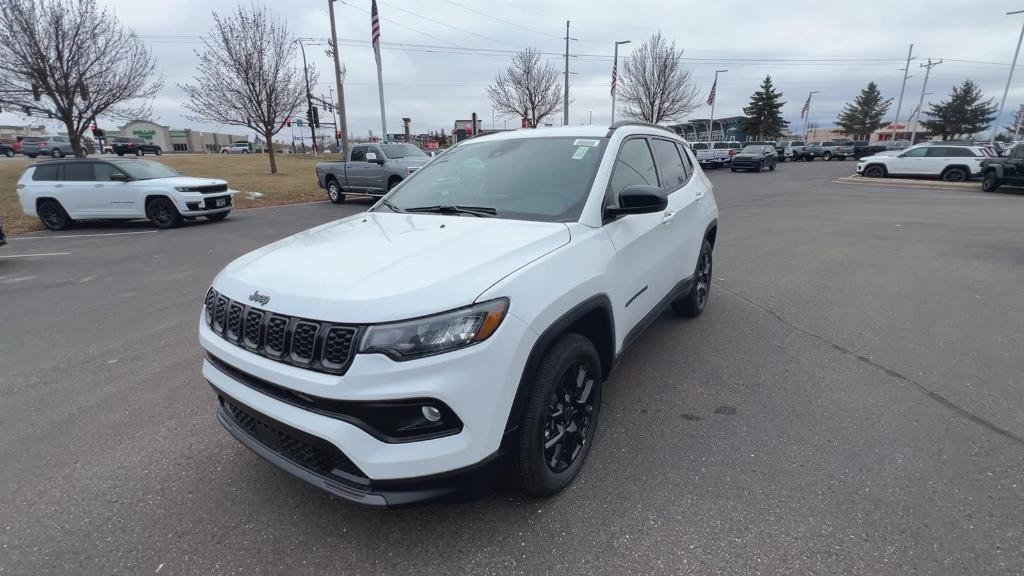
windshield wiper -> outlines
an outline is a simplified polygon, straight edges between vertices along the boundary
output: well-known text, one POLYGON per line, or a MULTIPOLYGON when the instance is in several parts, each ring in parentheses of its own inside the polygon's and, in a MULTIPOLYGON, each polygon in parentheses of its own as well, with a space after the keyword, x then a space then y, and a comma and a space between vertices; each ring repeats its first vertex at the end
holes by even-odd
POLYGON ((417 212, 447 214, 470 214, 480 217, 493 216, 497 214, 497 209, 490 207, 467 206, 451 205, 438 205, 434 206, 413 207, 405 209, 406 212, 417 212))
POLYGON ((400 213, 405 211, 398 207, 388 200, 384 198, 380 199, 380 203, 394 212, 400 213))

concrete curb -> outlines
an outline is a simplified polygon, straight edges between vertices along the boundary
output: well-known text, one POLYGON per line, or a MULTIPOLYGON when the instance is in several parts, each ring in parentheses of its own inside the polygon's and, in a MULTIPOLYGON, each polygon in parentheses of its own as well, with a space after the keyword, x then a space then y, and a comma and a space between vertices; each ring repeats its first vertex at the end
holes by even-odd
POLYGON ((939 180, 929 180, 898 178, 866 178, 859 175, 851 175, 836 179, 837 182, 870 185, 876 185, 906 187, 953 189, 957 189, 980 190, 980 182, 976 181, 962 182, 946 182, 939 180))

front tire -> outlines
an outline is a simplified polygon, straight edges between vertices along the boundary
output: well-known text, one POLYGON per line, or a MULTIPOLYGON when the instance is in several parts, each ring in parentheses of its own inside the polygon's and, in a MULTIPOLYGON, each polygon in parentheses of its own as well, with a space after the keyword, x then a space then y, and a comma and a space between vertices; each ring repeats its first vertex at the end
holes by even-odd
POLYGON ((162 229, 168 229, 176 227, 181 224, 183 218, 171 201, 165 198, 160 197, 152 199, 146 206, 146 215, 148 219, 152 221, 155 226, 162 229))
POLYGON ((162 154, 162 150, 161 148, 157 148, 155 151, 155 153, 157 156, 161 156, 162 154))
POLYGON ((863 170, 863 176, 869 178, 879 178, 886 177, 887 173, 884 167, 877 165, 871 165, 863 170))
POLYGON ((775 171, 777 163, 773 162, 769 164, 769 171, 775 171))
POLYGON ((345 200, 345 195, 341 189, 340 184, 332 176, 327 183, 327 193, 330 201, 335 204, 342 204, 345 200))
POLYGON ((693 277, 693 285, 688 293, 679 299, 671 303, 672 309, 678 316, 692 318, 700 315, 705 309, 710 296, 710 290, 713 268, 712 247, 709 241, 705 240, 702 245, 693 277))
POLYGON ((144 155, 144 151, 141 149, 137 149, 135 153, 137 157, 141 157, 144 155))
POLYGON ((1000 182, 995 170, 990 170, 985 173, 982 183, 982 190, 986 192, 995 192, 1000 186, 1000 182))
POLYGON ((831 153, 826 152, 823 156, 823 159, 826 161, 830 161, 832 160, 832 156, 831 153))
POLYGON ((736 172, 738 168, 732 167, 730 169, 731 172, 736 172))
POLYGON ((522 417, 516 451, 516 466, 519 482, 523 489, 533 495, 542 496, 554 494, 564 489, 575 479, 588 454, 596 432, 600 408, 602 369, 597 349, 589 339, 576 333, 567 333, 560 337, 546 352, 534 376, 529 398, 522 417))
POLYGON ((4 157, 10 158, 14 157, 15 154, 14 154, 13 150, 5 150, 4 155, 6 156, 4 157))
POLYGON ((47 200, 40 203, 37 209, 37 213, 41 221, 46 228, 55 231, 60 231, 69 228, 74 222, 63 208, 60 203, 54 200, 47 200))

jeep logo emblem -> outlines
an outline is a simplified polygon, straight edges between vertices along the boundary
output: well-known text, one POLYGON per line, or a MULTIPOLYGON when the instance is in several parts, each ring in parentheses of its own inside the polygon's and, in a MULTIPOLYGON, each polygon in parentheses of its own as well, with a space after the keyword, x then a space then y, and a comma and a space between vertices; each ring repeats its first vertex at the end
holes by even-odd
POLYGON ((269 296, 262 294, 257 290, 249 296, 249 301, 257 303, 264 307, 269 301, 270 297, 269 296))

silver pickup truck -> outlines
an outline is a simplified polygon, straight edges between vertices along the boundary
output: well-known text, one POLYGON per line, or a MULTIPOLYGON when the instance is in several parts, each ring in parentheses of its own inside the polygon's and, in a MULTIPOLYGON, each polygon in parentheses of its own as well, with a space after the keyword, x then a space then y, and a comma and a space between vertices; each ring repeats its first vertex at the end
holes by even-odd
POLYGON ((384 195, 396 185, 432 159, 414 145, 406 143, 374 143, 353 145, 347 161, 332 161, 318 162, 316 166, 317 181, 320 188, 325 189, 331 202, 336 203, 344 202, 346 193, 363 194, 377 196, 384 195))

